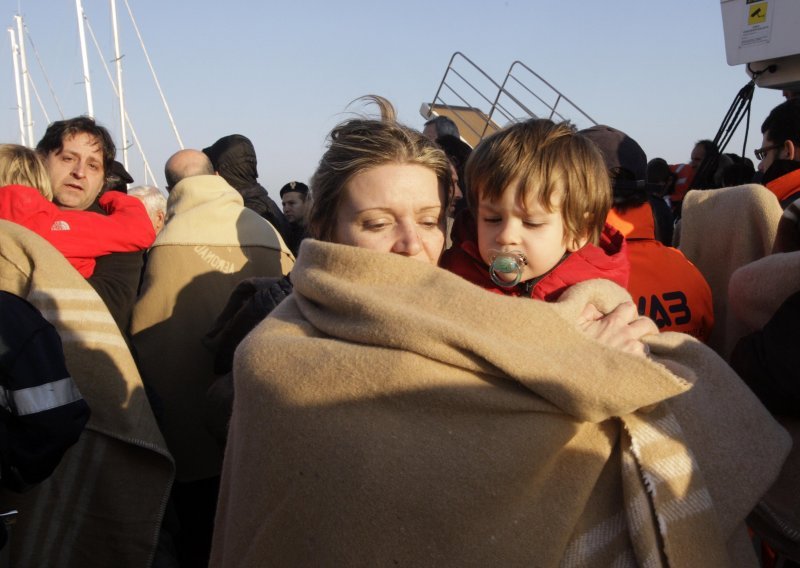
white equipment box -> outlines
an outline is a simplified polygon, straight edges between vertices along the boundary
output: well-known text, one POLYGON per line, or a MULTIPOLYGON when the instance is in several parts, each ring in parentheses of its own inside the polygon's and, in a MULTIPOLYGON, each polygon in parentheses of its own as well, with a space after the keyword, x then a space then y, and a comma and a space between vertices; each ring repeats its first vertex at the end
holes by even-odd
POLYGON ((774 70, 765 72, 757 76, 756 83, 760 87, 800 89, 800 6, 800 0, 721 0, 721 8, 725 40, 727 63, 733 65, 746 64, 748 73, 752 76, 774 65, 774 70))

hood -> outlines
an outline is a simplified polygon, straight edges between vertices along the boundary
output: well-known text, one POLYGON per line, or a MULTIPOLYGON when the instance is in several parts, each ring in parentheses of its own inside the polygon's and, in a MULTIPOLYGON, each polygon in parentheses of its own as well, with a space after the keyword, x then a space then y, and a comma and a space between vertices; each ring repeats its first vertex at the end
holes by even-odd
POLYGON ((211 146, 203 149, 204 153, 209 157, 215 169, 230 185, 239 190, 255 185, 258 177, 256 152, 252 143, 245 135, 233 134, 219 139, 211 146))

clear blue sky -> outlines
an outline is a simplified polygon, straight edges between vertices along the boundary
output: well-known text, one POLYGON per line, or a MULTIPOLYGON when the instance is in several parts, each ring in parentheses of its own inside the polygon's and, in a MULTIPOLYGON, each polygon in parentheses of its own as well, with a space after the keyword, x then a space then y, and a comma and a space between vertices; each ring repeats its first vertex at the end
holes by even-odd
MULTIPOLYGON (((461 50, 500 82, 513 60, 522 60, 597 120, 625 131, 642 145, 649 158, 660 156, 671 162, 686 162, 695 139, 713 138, 737 91, 749 80, 742 67, 727 66, 719 1, 675 0, 668 2, 563 0, 559 1, 523 0, 493 1, 461 0, 382 2, 357 0, 273 2, 128 0, 186 148, 203 148, 225 134, 240 133, 252 138, 258 153, 260 181, 277 201, 277 190, 288 180, 308 181, 323 151, 326 135, 337 122, 348 117, 347 103, 368 92, 386 96, 397 106, 401 121, 421 129, 420 105, 433 97, 452 53, 461 50)), ((21 13, 66 117, 87 112, 74 0, 17 0, 4 3, 7 26, 12 26, 14 13, 21 13)), ((178 147, 122 0, 117 0, 123 58, 126 107, 159 184, 163 188, 163 163, 178 147)), ((20 141, 8 33, 0 42, 0 67, 6 78, 0 91, 1 141, 20 141)), ((118 108, 96 50, 89 36, 89 55, 96 118, 119 137, 118 108)), ((84 9, 107 61, 114 57, 108 0, 84 0, 84 9)), ((756 89, 747 154, 761 142, 759 126, 770 109, 783 100, 779 91, 756 89)), ((30 72, 52 120, 60 118, 32 49, 26 44, 30 72)), ((32 93, 35 139, 43 134, 46 121, 32 93)), ((145 180, 136 148, 131 149, 131 168, 136 184, 145 180)), ((739 152, 742 144, 743 126, 728 150, 739 152)))

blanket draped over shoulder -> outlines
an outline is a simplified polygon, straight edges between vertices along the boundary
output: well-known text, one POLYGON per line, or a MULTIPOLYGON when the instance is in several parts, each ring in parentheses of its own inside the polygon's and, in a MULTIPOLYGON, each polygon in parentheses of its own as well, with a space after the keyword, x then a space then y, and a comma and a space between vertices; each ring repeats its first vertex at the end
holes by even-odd
POLYGON ((730 279, 728 293, 729 310, 742 325, 742 335, 761 329, 770 319, 785 300, 800 289, 800 250, 791 252, 771 254, 741 267, 733 273, 730 279))
MULTIPOLYGON (((729 302, 731 310, 742 324, 744 333, 759 331, 767 324, 786 299, 800 291, 800 251, 770 255, 739 268, 731 277, 729 289, 729 302)), ((777 482, 773 485, 757 507, 755 518, 759 532, 776 540, 782 546, 800 553, 800 420, 797 415, 800 410, 795 407, 795 416, 783 416, 778 418, 792 435, 795 443, 777 482)), ((783 357, 775 357, 772 351, 763 354, 775 368, 761 369, 751 377, 766 382, 777 381, 789 383, 797 379, 796 346, 796 332, 785 337, 775 348, 783 357)), ((782 394, 785 401, 797 400, 782 394)), ((794 318, 794 331, 800 323, 794 318)))
POLYGON ((5 507, 15 506, 19 513, 10 544, 12 566, 71 567, 148 566, 152 558, 174 473, 174 464, 155 421, 138 372, 123 337, 100 297, 60 253, 41 237, 14 223, 0 221, 0 289, 19 295, 34 304, 56 328, 62 340, 67 367, 92 411, 91 419, 77 444, 68 451, 51 477, 29 492, 17 496, 4 491, 0 499, 5 507))
POLYGON ((708 344, 726 359, 742 332, 741 323, 729 312, 728 287, 731 275, 738 268, 771 253, 782 209, 775 195, 765 187, 755 184, 711 190, 697 190, 688 192, 683 202, 679 249, 701 271, 712 291, 715 323, 708 344))
POLYGON ((576 329, 577 315, 589 299, 606 312, 630 296, 611 282, 592 281, 570 288, 557 305, 491 294, 444 270, 395 255, 306 240, 292 275, 294 292, 242 342, 234 360, 235 396, 212 552, 214 566, 607 566, 713 566, 752 565, 742 521, 777 475, 790 443, 786 434, 717 355, 687 335, 665 333, 651 341, 653 360, 626 355, 591 340, 576 329))

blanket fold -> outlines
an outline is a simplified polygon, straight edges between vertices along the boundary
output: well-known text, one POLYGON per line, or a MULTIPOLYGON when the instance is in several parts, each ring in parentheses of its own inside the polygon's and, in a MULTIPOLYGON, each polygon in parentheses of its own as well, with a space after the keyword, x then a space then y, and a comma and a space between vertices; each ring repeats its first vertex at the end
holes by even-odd
POLYGON ((74 270, 57 250, 36 234, 10 222, 0 221, 0 288, 28 299, 55 326, 62 340, 67 367, 92 411, 92 416, 78 443, 68 451, 51 477, 29 492, 18 496, 3 492, 3 505, 16 507, 20 512, 11 545, 11 566, 147 566, 152 559, 174 472, 174 463, 156 423, 138 372, 124 339, 102 300, 87 282, 74 270))
POLYGON ((701 272, 711 288, 714 308, 714 327, 707 344, 727 359, 736 341, 742 334, 741 324, 730 312, 728 301, 728 287, 731 276, 736 269, 771 253, 782 211, 776 196, 766 188, 756 184, 711 190, 696 190, 688 192, 683 202, 679 249, 701 272))
POLYGON ((620 565, 721 566, 749 564, 729 552, 741 544, 741 522, 776 475, 790 445, 787 436, 717 355, 687 335, 669 334, 652 339, 653 360, 626 355, 594 342, 576 329, 575 317, 589 300, 606 312, 630 297, 622 288, 601 280, 576 285, 555 305, 491 294, 443 270, 394 255, 306 240, 292 275, 295 291, 241 343, 234 362, 236 396, 228 441, 212 554, 212 565, 481 566, 485 565, 588 566, 620 565))

